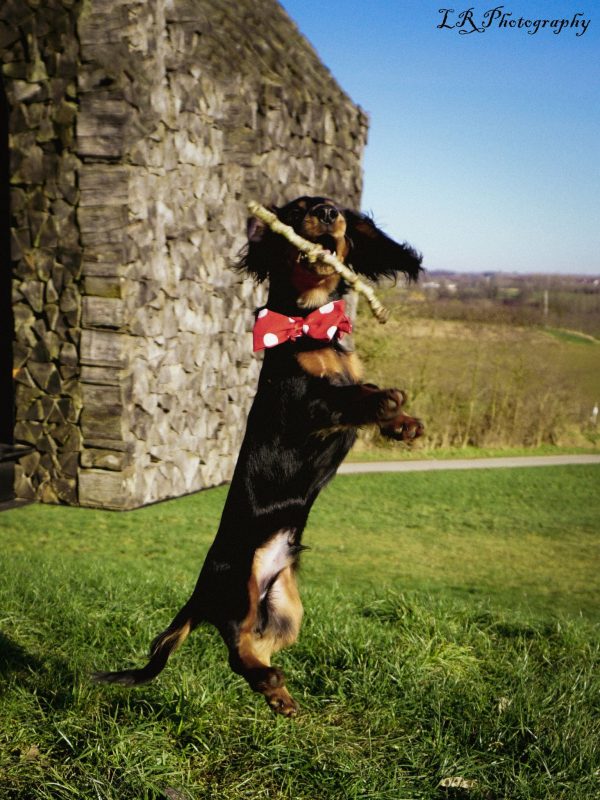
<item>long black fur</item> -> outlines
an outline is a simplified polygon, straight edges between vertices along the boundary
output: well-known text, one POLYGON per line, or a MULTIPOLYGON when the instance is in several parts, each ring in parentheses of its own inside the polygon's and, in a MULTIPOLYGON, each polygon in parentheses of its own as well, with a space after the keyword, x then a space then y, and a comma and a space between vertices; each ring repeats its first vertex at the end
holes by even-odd
MULTIPOLYGON (((290 531, 289 554, 294 565, 302 548, 301 539, 312 505, 354 443, 358 426, 373 423, 395 438, 404 438, 407 418, 398 412, 404 398, 398 390, 380 390, 370 384, 360 384, 349 374, 317 377, 306 372, 299 363, 298 354, 329 348, 344 354, 342 342, 323 343, 303 337, 266 350, 256 395, 247 420, 247 427, 215 540, 207 555, 192 596, 167 629, 153 642, 149 662, 143 669, 95 674, 98 681, 135 685, 154 678, 163 668, 170 654, 200 622, 210 622, 219 629, 229 649, 231 666, 246 678, 253 689, 263 692, 275 710, 291 714, 289 702, 269 699, 283 684, 282 674, 276 668, 250 669, 238 649, 242 628, 248 618, 251 601, 248 588, 255 555, 278 531, 290 531)), ((421 256, 408 245, 395 243, 375 226, 370 218, 341 208, 326 198, 302 197, 275 211, 280 219, 300 232, 303 218, 325 203, 344 215, 349 253, 346 260, 360 273, 372 279, 404 273, 411 279, 417 279, 421 266, 421 256)), ((312 309, 304 307, 290 280, 290 258, 297 256, 287 241, 252 219, 248 229, 248 246, 238 268, 260 281, 269 280, 268 308, 283 314, 305 317, 312 309)), ((268 586, 257 616, 257 637, 268 624, 284 626, 289 622, 270 611, 268 586)), ((330 292, 329 300, 341 298, 348 288, 341 279, 330 292)), ((419 435, 422 428, 416 419, 409 437, 419 435)))

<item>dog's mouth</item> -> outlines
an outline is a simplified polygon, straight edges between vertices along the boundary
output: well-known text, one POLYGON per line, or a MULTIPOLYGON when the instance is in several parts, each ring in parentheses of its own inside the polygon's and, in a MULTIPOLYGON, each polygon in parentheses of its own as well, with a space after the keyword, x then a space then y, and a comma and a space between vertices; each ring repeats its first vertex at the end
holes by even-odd
MULTIPOLYGON (((335 273, 335 269, 329 265, 319 261, 314 262, 310 262, 307 255, 304 253, 300 252, 297 259, 297 263, 304 269, 320 276, 327 276, 335 273)), ((335 256, 337 249, 337 242, 334 236, 328 235, 324 235, 310 240, 319 245, 322 249, 328 251, 335 256)))
POLYGON ((328 250, 334 254, 336 253, 337 249, 337 240, 332 235, 326 234, 315 239, 315 243, 319 244, 323 249, 328 250))

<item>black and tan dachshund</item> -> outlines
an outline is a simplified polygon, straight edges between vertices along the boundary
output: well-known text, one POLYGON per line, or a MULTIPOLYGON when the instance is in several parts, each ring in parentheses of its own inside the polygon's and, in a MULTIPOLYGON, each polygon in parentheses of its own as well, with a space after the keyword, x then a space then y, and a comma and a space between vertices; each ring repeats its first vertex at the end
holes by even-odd
MULTIPOLYGON (((361 368, 356 354, 346 347, 341 335, 351 327, 344 313, 342 298, 348 287, 336 272, 323 263, 312 264, 282 237, 254 218, 248 223, 248 245, 238 269, 269 283, 267 306, 258 311, 254 333, 255 349, 265 349, 265 357, 241 449, 216 537, 207 555, 193 594, 166 630, 153 641, 148 664, 140 669, 95 674, 98 681, 134 685, 151 680, 164 668, 169 656, 202 621, 215 625, 227 645, 231 668, 246 679, 252 689, 263 694, 272 710, 289 717, 296 712, 296 704, 286 689, 282 671, 270 664, 272 654, 297 640, 303 612, 295 579, 302 536, 312 504, 352 446, 359 426, 376 424, 387 437, 408 441, 422 434, 422 422, 402 413, 404 394, 396 389, 382 389, 360 381, 361 368)), ((371 280, 403 272, 411 279, 417 279, 422 258, 410 246, 392 241, 368 217, 342 208, 329 198, 304 196, 274 210, 278 217, 306 239, 316 242, 371 280)))

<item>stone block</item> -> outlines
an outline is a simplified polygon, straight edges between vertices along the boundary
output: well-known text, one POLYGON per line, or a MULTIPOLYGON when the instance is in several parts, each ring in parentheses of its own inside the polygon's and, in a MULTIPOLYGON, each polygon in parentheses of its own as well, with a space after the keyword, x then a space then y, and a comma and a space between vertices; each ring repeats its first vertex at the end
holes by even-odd
POLYGON ((123 99, 111 99, 104 97, 97 97, 93 92, 82 96, 80 100, 80 111, 77 122, 77 136, 76 145, 78 155, 83 158, 107 158, 116 159, 123 155, 124 149, 124 132, 130 116, 130 108, 123 99))
POLYGON ((123 300, 116 298, 112 298, 87 296, 83 298, 82 319, 82 323, 83 327, 103 328, 120 328, 125 325, 126 321, 125 308, 123 300))
POLYGON ((127 490, 126 482, 123 473, 107 470, 80 468, 78 472, 79 498, 80 505, 85 506, 121 510, 129 508, 135 505, 135 501, 127 490))
POLYGON ((105 438, 111 440, 121 440, 123 437, 123 431, 122 408, 119 406, 108 407, 88 406, 84 406, 80 416, 81 429, 85 442, 89 438, 105 438))
POLYGON ((80 171, 80 207, 97 206, 127 206, 129 202, 129 177, 130 169, 116 165, 94 164, 85 164, 80 171))
POLYGON ((81 457, 81 466, 87 468, 96 468, 121 472, 129 463, 129 458, 127 454, 118 451, 89 448, 85 448, 82 452, 81 457))
POLYGON ((82 329, 80 351, 81 363, 85 365, 118 368, 126 366, 130 348, 130 337, 121 333, 82 329))

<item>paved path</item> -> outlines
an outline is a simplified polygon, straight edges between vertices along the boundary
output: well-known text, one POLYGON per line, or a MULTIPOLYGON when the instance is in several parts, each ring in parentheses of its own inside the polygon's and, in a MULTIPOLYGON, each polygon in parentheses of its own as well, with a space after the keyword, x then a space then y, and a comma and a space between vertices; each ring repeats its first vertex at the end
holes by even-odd
POLYGON ((431 459, 381 462, 347 462, 342 464, 338 470, 338 474, 389 472, 408 472, 415 471, 477 469, 519 467, 533 467, 584 464, 600 464, 600 455, 583 455, 574 455, 531 456, 436 460, 431 459))

